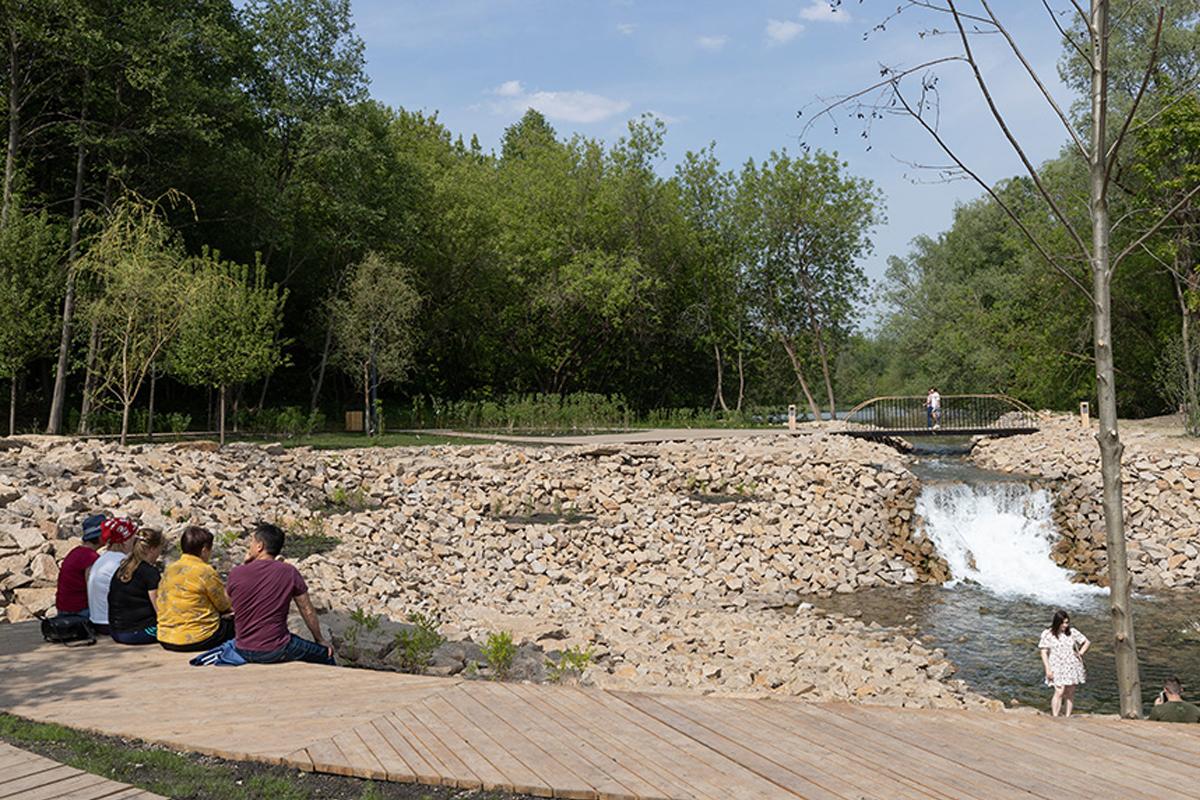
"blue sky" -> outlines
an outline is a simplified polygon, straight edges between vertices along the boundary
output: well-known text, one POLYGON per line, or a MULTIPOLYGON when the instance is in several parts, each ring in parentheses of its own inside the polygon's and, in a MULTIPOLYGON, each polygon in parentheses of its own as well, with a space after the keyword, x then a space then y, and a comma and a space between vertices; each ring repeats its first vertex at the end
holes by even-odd
MULTIPOLYGON (((365 41, 372 96, 390 105, 433 112, 455 133, 477 134, 485 148, 497 148, 502 132, 531 105, 546 114, 562 136, 576 132, 610 141, 621 135, 628 120, 644 112, 656 113, 668 124, 666 174, 683 153, 716 140, 718 156, 729 169, 780 148, 796 149, 803 125, 795 113, 825 97, 853 92, 878 80, 880 64, 911 66, 951 50, 957 41, 947 36, 918 36, 918 32, 949 21, 930 17, 902 17, 864 41, 864 35, 898 6, 897 0, 847 0, 843 10, 831 14, 826 0, 744 0, 740 2, 640 0, 352 0, 357 29, 365 41)), ((886 194, 888 223, 875 232, 876 252, 863 263, 872 279, 882 276, 888 255, 904 254, 915 235, 937 233, 948 227, 955 202, 979 196, 974 184, 942 182, 909 164, 945 161, 911 120, 897 117, 876 122, 869 152, 856 124, 818 124, 805 138, 810 144, 839 152, 854 173, 874 180, 886 194)), ((998 132, 964 66, 941 68, 942 130, 974 168, 992 180, 1016 173, 1020 166, 998 132)), ((997 36, 979 40, 980 59, 993 80, 997 98, 1036 162, 1055 156, 1065 135, 997 36)), ((1058 83, 1059 39, 1039 0, 1007 0, 997 4, 1025 53, 1066 106, 1073 100, 1058 83)))

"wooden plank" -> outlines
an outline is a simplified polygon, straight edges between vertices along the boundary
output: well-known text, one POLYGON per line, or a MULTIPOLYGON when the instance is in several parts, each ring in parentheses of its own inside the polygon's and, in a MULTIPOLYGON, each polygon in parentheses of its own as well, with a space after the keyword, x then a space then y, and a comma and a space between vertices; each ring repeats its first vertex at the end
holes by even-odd
POLYGON ((619 798, 631 798, 637 800, 667 796, 624 768, 616 759, 602 754, 589 742, 576 735, 576 728, 565 726, 538 706, 536 700, 539 695, 547 693, 546 688, 499 683, 490 685, 489 701, 498 703, 515 724, 534 734, 540 745, 578 774, 592 786, 601 800, 615 800, 619 798))
POLYGON ((126 792, 131 788, 139 792, 135 787, 129 787, 101 777, 94 775, 90 777, 97 778, 95 783, 68 790, 66 793, 53 795, 54 800, 111 800, 115 794, 126 792))
POLYGON ((854 790, 847 783, 829 775, 823 775, 824 783, 819 783, 784 767, 738 742, 699 722, 670 705, 670 700, 632 692, 612 693, 624 702, 725 756, 774 784, 779 790, 807 800, 838 800, 845 795, 844 790, 854 790))
POLYGON ((353 766, 331 738, 312 743, 306 748, 313 765, 314 771, 331 773, 338 775, 353 776, 353 766))
POLYGON ((441 739, 447 734, 441 721, 420 703, 399 710, 389 718, 402 732, 405 728, 412 733, 414 745, 418 742, 422 745, 422 752, 431 765, 440 762, 449 780, 442 783, 469 789, 483 788, 485 782, 495 783, 504 780, 503 775, 459 737, 441 739), (431 724, 438 732, 430 729, 431 724))
MULTIPOLYGON (((385 717, 373 721, 371 724, 388 745, 404 762, 417 782, 439 786, 443 780, 438 768, 433 767, 416 749, 412 740, 410 740, 411 734, 404 734, 390 718, 385 717)), ((449 785, 454 786, 453 781, 449 785)))
POLYGON ((495 740, 472 718, 465 715, 446 699, 450 693, 443 693, 424 701, 420 704, 438 717, 445 727, 446 735, 441 737, 445 742, 447 738, 461 739, 482 756, 501 774, 501 782, 489 788, 547 797, 553 797, 553 790, 543 779, 495 740))
POLYGON ((802 731, 769 724, 760 711, 761 702, 753 700, 737 701, 718 701, 714 699, 676 698, 656 697, 658 701, 727 738, 741 743, 782 768, 844 796, 862 795, 887 797, 891 800, 928 800, 928 793, 916 790, 913 785, 883 778, 874 767, 857 758, 850 758, 837 751, 818 745, 803 737, 802 731))
POLYGON ((942 795, 964 800, 1000 800, 1004 798, 1027 798, 1028 794, 1014 786, 985 775, 962 770, 961 765, 925 748, 915 747, 904 740, 862 723, 849 720, 831 712, 827 707, 795 702, 775 704, 775 709, 781 714, 823 727, 829 737, 849 752, 870 753, 872 762, 895 777, 898 770, 918 781, 920 785, 929 787, 930 795, 942 795))
POLYGON ((572 692, 542 693, 539 698, 541 702, 559 709, 565 719, 589 721, 588 732, 606 752, 647 782, 657 786, 669 797, 710 798, 719 798, 718 789, 708 786, 689 769, 691 760, 683 753, 665 743, 649 739, 644 732, 610 709, 610 704, 616 705, 620 703, 606 693, 580 691, 572 692))
POLYGON ((414 772, 400 755, 395 751, 372 722, 356 727, 353 732, 369 750, 384 772, 384 776, 381 780, 404 783, 411 783, 417 780, 414 772))
POLYGON ((74 792, 96 787, 98 785, 113 785, 113 783, 102 777, 95 775, 76 771, 76 775, 69 777, 64 780, 34 788, 21 793, 20 800, 54 800, 71 796, 74 792))
POLYGON ((6 782, 0 786, 0 798, 7 798, 24 797, 26 793, 47 785, 61 782, 80 774, 78 770, 63 765, 55 764, 50 769, 40 770, 6 782))
POLYGON ((702 744, 687 735, 631 706, 609 691, 605 695, 612 704, 610 709, 634 728, 630 732, 639 745, 658 748, 660 743, 676 750, 687 761, 688 781, 701 786, 705 792, 715 792, 721 797, 741 799, 779 797, 779 789, 774 785, 753 773, 729 757, 702 744))
POLYGON ((378 760, 354 730, 335 735, 331 740, 345 756, 350 767, 352 776, 372 780, 387 780, 387 771, 378 760))
POLYGON ((445 696, 446 700, 461 713, 490 734, 504 749, 536 775, 552 791, 549 796, 566 798, 570 800, 597 800, 599 796, 595 788, 547 750, 544 743, 528 736, 525 727, 512 724, 512 719, 520 714, 516 703, 505 703, 506 695, 497 695, 486 690, 487 684, 480 682, 445 696), (501 714, 492 709, 498 705, 507 713, 501 714))
POLYGON ((1029 778, 1011 778, 1029 791, 1044 795, 1075 796, 1083 800, 1095 796, 1096 786, 1083 788, 1074 783, 1068 787, 1057 787, 1051 777, 1040 778, 1036 775, 1053 776, 1067 763, 1084 765, 1097 786, 1111 784, 1119 787, 1118 796, 1143 800, 1162 800, 1155 791, 1146 792, 1142 780, 1123 781, 1111 770, 1106 762, 1093 756, 1082 762, 1070 751, 1043 739, 1040 752, 1026 748, 1032 736, 1026 738, 1024 745, 1007 737, 1004 726, 994 725, 982 730, 969 727, 967 712, 944 717, 935 726, 908 714, 900 719, 894 714, 880 713, 881 709, 861 707, 854 710, 877 725, 906 730, 914 737, 919 736, 941 745, 943 754, 973 768, 984 765, 995 774, 1004 774, 1016 762, 1028 767, 1029 778))
POLYGON ((978 715, 970 714, 962 717, 957 723, 989 738, 1002 737, 1010 744, 1034 754, 1044 752, 1048 742, 1060 750, 1072 754, 1078 764, 1096 758, 1104 771, 1118 773, 1118 784, 1130 782, 1139 791, 1153 787, 1152 795, 1165 797, 1190 797, 1180 792, 1178 787, 1196 780, 1198 772, 1193 768, 1175 761, 1167 753, 1142 750, 1090 733, 1082 734, 1078 727, 1070 723, 1063 725, 1036 725, 1020 724, 1005 714, 996 714, 981 720, 978 715))

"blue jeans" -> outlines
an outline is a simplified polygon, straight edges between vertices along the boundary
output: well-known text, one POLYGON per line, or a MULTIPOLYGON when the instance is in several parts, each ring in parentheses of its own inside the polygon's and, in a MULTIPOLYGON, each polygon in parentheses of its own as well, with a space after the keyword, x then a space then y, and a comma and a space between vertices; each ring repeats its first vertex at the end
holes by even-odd
POLYGON ((283 647, 272 651, 250 651, 237 648, 237 652, 249 663, 269 664, 296 661, 326 665, 335 665, 335 661, 329 654, 326 646, 317 644, 291 633, 289 642, 283 647))

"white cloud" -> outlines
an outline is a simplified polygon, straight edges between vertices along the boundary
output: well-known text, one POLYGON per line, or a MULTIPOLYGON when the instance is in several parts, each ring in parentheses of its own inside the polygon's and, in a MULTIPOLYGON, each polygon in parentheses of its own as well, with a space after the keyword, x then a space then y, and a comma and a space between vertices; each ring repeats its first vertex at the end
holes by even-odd
POLYGON ((771 44, 784 44, 796 38, 804 29, 804 25, 798 21, 769 19, 766 26, 766 36, 771 44))
POLYGON ((715 52, 721 50, 725 45, 727 41, 727 36, 723 35, 711 35, 697 37, 696 44, 703 49, 715 52))
POLYGON ((528 91, 518 80, 508 80, 488 92, 498 99, 489 104, 494 113, 503 114, 523 113, 526 109, 533 108, 551 119, 575 123, 590 123, 599 122, 627 110, 631 106, 628 101, 584 91, 573 90, 565 91, 528 91))
POLYGON ((634 33, 636 29, 636 25, 632 23, 618 23, 616 29, 620 34, 628 36, 634 33))
POLYGON ((805 20, 816 22, 824 22, 843 23, 851 21, 850 13, 842 8, 832 6, 828 0, 812 0, 809 6, 801 10, 800 17, 805 20))
POLYGON ((523 87, 519 80, 509 80, 501 84, 491 92, 498 96, 507 97, 520 96, 523 92, 523 87))
POLYGON ((628 109, 630 105, 628 101, 610 98, 583 91, 538 91, 524 97, 524 104, 537 110, 550 118, 579 123, 589 123, 598 122, 628 109))

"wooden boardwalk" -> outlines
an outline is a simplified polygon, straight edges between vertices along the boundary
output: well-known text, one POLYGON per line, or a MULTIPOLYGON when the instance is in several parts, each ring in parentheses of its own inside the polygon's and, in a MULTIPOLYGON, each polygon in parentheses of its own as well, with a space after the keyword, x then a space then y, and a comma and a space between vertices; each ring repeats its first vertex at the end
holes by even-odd
POLYGON ((41 644, 34 625, 0 626, 0 708, 31 719, 56 722, 235 759, 252 759, 356 777, 514 791, 563 798, 701 798, 707 800, 755 800, 759 798, 1004 800, 1008 798, 1173 800, 1200 797, 1200 727, 1081 717, 1064 720, 1035 715, 899 709, 846 704, 814 704, 785 699, 755 700, 436 679, 296 664, 231 668, 191 668, 184 657, 154 648, 121 647, 108 642, 80 650, 41 644))
POLYGON ((158 795, 60 764, 54 761, 0 742, 0 798, 7 800, 166 800, 158 795))

